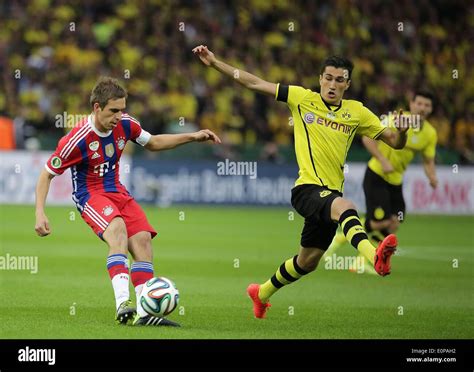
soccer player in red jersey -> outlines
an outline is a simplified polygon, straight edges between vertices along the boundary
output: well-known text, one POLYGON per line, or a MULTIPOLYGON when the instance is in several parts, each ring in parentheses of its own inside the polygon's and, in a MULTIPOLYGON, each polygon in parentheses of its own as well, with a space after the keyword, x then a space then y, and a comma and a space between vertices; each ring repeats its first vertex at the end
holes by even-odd
POLYGON ((83 219, 109 247, 109 254, 107 258, 107 268, 111 279, 116 301, 116 322, 123 324, 133 321, 133 325, 162 325, 179 326, 176 322, 147 315, 138 302, 136 310, 131 304, 129 289, 129 276, 134 286, 137 298, 145 282, 153 277, 153 261, 151 240, 158 234, 149 223, 142 209, 121 183, 119 177, 119 161, 127 141, 132 141, 151 151, 167 150, 192 141, 221 143, 219 137, 211 131, 206 129, 193 133, 152 135, 142 128, 136 119, 125 113, 127 93, 117 80, 109 77, 101 77, 92 91, 90 102, 93 111, 88 117, 81 121, 66 135, 59 142, 55 152, 51 155, 39 177, 36 189, 36 222, 35 229, 38 235, 43 237, 52 233, 44 208, 51 180, 56 176, 61 175, 67 168, 71 169, 73 188, 72 198, 83 219), (129 251, 133 259, 130 276, 127 261, 129 251))

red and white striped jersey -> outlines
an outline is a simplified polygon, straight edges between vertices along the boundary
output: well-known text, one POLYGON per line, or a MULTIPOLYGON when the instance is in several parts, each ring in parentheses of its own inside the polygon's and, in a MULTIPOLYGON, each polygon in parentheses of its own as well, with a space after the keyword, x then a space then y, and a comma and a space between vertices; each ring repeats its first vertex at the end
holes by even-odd
POLYGON ((130 140, 145 147, 152 135, 143 129, 138 120, 124 113, 115 128, 106 133, 100 132, 94 125, 92 115, 79 122, 68 134, 61 138, 55 151, 45 165, 47 171, 54 175, 61 175, 67 168, 71 168, 73 188, 73 199, 80 211, 93 193, 123 192, 128 193, 124 185, 120 184, 119 171, 120 158, 126 144, 130 140))

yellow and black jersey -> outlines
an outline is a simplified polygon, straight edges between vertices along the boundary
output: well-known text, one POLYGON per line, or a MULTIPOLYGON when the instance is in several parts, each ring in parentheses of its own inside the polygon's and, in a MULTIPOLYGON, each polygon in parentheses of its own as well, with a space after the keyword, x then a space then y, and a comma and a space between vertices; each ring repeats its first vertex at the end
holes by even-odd
MULTIPOLYGON (((384 173, 380 161, 374 157, 369 160, 368 167, 387 182, 393 185, 401 185, 403 180, 403 175, 409 165, 418 151, 426 158, 434 158, 436 153, 437 135, 436 131, 432 125, 426 120, 417 128, 409 128, 407 132, 407 143, 403 149, 394 149, 382 142, 378 143, 378 148, 382 155, 392 164, 394 171, 389 173, 384 173)), ((393 126, 393 121, 388 124, 389 128, 393 126)), ((411 113, 405 112, 406 116, 411 113)))
POLYGON ((286 102, 291 110, 293 119, 295 142, 295 149, 299 170, 299 177, 294 185, 309 184, 314 184, 327 187, 329 189, 343 192, 344 178, 344 166, 347 154, 355 134, 363 135, 376 139, 385 129, 378 117, 365 107, 361 102, 353 100, 342 100, 339 106, 331 106, 324 101, 320 94, 299 86, 286 85, 278 84, 276 92, 276 100, 286 102))

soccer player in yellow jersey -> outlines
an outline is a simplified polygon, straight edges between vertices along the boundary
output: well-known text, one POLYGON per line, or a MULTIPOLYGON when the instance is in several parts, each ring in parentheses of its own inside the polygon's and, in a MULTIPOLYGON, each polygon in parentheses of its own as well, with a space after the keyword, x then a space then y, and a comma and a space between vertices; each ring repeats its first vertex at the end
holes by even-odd
POLYGON ((436 151, 437 137, 436 131, 426 119, 431 114, 433 106, 433 95, 429 92, 421 90, 416 92, 410 102, 410 111, 414 125, 407 130, 407 144, 403 149, 395 150, 384 143, 375 141, 367 137, 363 137, 363 143, 372 156, 368 163, 363 183, 367 209, 365 227, 368 234, 377 242, 382 240, 388 235, 397 231, 400 224, 405 219, 405 204, 402 191, 403 174, 417 153, 421 153, 425 172, 431 187, 436 188, 438 183, 436 173, 434 160, 436 151))
POLYGON ((393 148, 402 149, 406 142, 406 131, 408 127, 399 125, 400 120, 396 120, 397 129, 386 128, 375 115, 358 101, 341 99, 349 87, 353 65, 349 60, 339 57, 328 58, 323 64, 319 78, 321 89, 320 93, 298 86, 271 83, 242 70, 237 69, 219 60, 215 56, 206 46, 201 45, 193 48, 193 53, 197 55, 203 63, 232 78, 245 87, 257 92, 270 95, 279 101, 286 102, 290 109, 293 117, 296 155, 299 168, 299 176, 293 189, 291 202, 296 211, 306 219, 301 236, 301 246, 297 255, 285 261, 271 278, 261 285, 251 283, 246 290, 254 304, 254 313, 257 318, 264 318, 269 305, 269 298, 280 288, 297 280, 307 273, 315 270, 321 257, 329 246, 336 232, 339 222, 348 241, 371 262, 378 273, 383 276, 390 273, 390 258, 398 244, 395 235, 388 235, 376 249, 368 239, 353 203, 342 196, 344 180, 343 172, 346 156, 355 134, 365 135, 373 139, 380 139, 393 148))

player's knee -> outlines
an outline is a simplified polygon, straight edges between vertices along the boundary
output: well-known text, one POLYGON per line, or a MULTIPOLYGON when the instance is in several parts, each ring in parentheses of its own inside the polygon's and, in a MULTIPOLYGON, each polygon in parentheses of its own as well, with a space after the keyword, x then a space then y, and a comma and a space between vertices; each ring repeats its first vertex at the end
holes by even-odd
POLYGON ((113 248, 118 248, 126 250, 127 244, 127 233, 126 226, 122 218, 114 218, 105 231, 103 235, 105 241, 113 248))
POLYGON ((393 217, 390 222, 390 224, 389 229, 391 233, 395 233, 397 232, 400 225, 400 222, 397 217, 393 217))
POLYGON ((129 238, 129 250, 136 261, 152 261, 153 255, 152 247, 151 242, 151 234, 148 232, 141 232, 129 238))
POLYGON ((151 238, 149 233, 145 234, 147 235, 140 236, 140 237, 137 241, 137 246, 138 244, 140 248, 141 246, 141 250, 146 251, 150 251, 151 249, 151 238))
POLYGON ((373 230, 380 231, 385 229, 389 229, 392 223, 392 220, 390 219, 384 219, 386 220, 374 221, 376 220, 371 220, 370 224, 371 230, 373 230))
POLYGON ((331 209, 331 216, 333 220, 338 221, 343 213, 348 210, 352 210, 350 209, 356 210, 356 208, 355 204, 351 201, 347 199, 341 198, 336 198, 332 204, 331 209))

